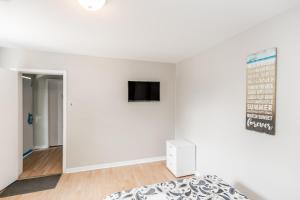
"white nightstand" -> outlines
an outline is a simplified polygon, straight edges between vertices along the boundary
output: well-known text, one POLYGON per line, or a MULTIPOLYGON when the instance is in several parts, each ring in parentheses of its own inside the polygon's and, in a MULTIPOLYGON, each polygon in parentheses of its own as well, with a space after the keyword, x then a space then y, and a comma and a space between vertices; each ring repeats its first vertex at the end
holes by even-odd
POLYGON ((166 147, 167 157, 166 155, 167 161, 167 167, 176 177, 180 177, 194 174, 195 170, 195 149, 196 151, 195 145, 187 141, 183 140, 170 140, 166 142, 166 147))

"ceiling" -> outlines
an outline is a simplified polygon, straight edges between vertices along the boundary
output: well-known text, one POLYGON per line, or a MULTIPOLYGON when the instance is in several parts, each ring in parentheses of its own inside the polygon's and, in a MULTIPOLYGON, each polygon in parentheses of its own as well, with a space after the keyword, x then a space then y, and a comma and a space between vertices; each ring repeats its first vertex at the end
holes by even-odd
POLYGON ((104 8, 96 12, 87 11, 81 7, 76 0, 0 0, 0 45, 9 43, 22 47, 46 51, 115 58, 121 58, 175 63, 184 59, 190 57, 251 27, 285 11, 299 4, 299 0, 109 0, 104 8))

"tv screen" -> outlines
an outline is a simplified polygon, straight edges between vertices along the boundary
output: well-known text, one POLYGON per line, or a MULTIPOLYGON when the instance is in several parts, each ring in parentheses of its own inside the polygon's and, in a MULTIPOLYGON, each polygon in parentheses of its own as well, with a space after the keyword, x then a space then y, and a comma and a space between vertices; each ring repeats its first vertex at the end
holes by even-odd
POLYGON ((134 81, 128 81, 128 101, 160 101, 160 82, 154 82, 134 81))

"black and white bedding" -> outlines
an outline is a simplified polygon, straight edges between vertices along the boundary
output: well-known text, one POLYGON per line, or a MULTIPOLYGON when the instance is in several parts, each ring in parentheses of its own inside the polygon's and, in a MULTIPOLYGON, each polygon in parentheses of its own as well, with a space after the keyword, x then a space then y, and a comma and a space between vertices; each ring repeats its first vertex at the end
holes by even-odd
POLYGON ((221 179, 216 176, 208 175, 203 177, 197 177, 195 176, 191 178, 174 181, 165 182, 133 189, 128 191, 124 191, 112 194, 106 197, 105 200, 248 200, 248 198, 226 183, 221 179))

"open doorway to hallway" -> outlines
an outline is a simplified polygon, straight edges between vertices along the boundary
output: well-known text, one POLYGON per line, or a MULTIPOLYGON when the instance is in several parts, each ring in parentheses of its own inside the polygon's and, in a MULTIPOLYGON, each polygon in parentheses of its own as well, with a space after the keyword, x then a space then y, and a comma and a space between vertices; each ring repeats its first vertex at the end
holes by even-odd
POLYGON ((61 174, 63 171, 63 114, 63 76, 59 75, 33 74, 22 74, 23 90, 23 168, 23 172, 18 179, 27 179, 57 174, 61 174))

